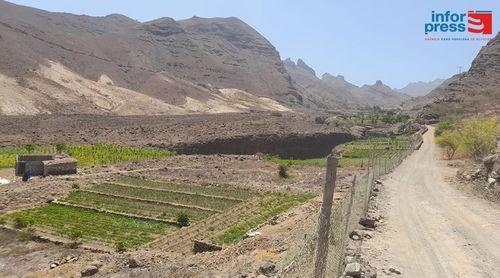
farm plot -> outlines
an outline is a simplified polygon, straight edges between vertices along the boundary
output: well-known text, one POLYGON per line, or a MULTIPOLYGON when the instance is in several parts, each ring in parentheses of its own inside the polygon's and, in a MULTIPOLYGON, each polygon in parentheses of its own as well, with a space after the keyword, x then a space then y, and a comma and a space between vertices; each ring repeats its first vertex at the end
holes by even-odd
POLYGON ((164 223, 153 221, 136 219, 123 216, 97 212, 93 211, 54 204, 48 204, 42 206, 13 213, 0 217, 1 221, 12 225, 17 228, 25 228, 29 226, 33 226, 38 230, 43 230, 55 235, 60 236, 75 240, 80 238, 86 240, 97 241, 113 245, 120 245, 126 248, 130 248, 138 246, 150 241, 156 238, 160 235, 176 229, 175 225, 169 225, 164 223))
POLYGON ((121 178, 115 183, 111 182, 95 185, 87 189, 76 189, 63 198, 52 204, 13 213, 0 218, 4 223, 17 228, 33 227, 38 231, 74 239, 78 238, 100 242, 105 245, 113 244, 128 248, 136 247, 151 241, 159 236, 164 236, 177 229, 180 224, 178 220, 181 215, 192 224, 197 223, 217 214, 222 213, 252 197, 258 195, 258 193, 242 189, 210 186, 211 187, 148 180, 132 178, 121 178))
MULTIPOLYGON (((411 147, 411 138, 408 136, 399 136, 392 138, 377 138, 365 140, 360 140, 347 143, 346 146, 345 152, 339 162, 339 166, 345 168, 357 168, 364 167, 367 163, 369 158, 369 154, 372 149, 372 147, 376 158, 389 158, 396 154, 402 150, 405 150, 411 147)), ((281 158, 276 156, 264 155, 263 154, 262 159, 277 164, 282 164, 290 166, 296 166, 300 167, 307 166, 326 167, 326 158, 299 159, 287 158, 281 158)))

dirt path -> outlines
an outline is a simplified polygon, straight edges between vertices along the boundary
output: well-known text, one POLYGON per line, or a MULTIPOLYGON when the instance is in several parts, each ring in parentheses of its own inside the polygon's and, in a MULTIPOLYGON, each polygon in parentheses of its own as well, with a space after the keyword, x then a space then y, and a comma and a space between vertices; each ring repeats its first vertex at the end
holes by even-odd
POLYGON ((485 200, 466 195, 447 182, 445 178, 454 174, 452 169, 441 160, 438 147, 433 143, 433 127, 424 136, 424 143, 421 148, 404 161, 396 170, 385 179, 382 191, 376 203, 386 218, 379 234, 364 244, 363 253, 367 253, 371 264, 379 269, 379 277, 386 277, 390 275, 389 267, 394 267, 402 272, 401 277, 500 277, 500 209, 485 200))

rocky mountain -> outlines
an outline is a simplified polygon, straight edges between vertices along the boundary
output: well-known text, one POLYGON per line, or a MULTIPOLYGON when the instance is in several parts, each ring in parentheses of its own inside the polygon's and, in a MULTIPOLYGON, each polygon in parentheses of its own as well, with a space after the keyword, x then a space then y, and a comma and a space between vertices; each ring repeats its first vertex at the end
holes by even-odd
POLYGON ((445 80, 446 79, 435 79, 435 80, 428 82, 424 82, 420 81, 416 82, 412 82, 400 89, 395 90, 402 93, 403 93, 412 97, 417 97, 426 95, 442 84, 445 80))
POLYGON ((48 113, 82 113, 127 115, 142 114, 172 114, 234 112, 252 110, 288 110, 290 106, 302 103, 302 96, 295 88, 274 46, 251 27, 237 18, 198 18, 176 21, 170 18, 163 18, 144 23, 116 14, 100 17, 49 12, 0 1, 0 114, 14 115, 48 113))
POLYGON ((304 104, 309 102, 319 107, 326 108, 336 108, 338 109, 348 107, 353 108, 357 108, 377 106, 392 108, 400 106, 405 101, 411 98, 407 95, 396 91, 379 81, 372 85, 364 85, 360 87, 346 81, 342 75, 334 76, 328 73, 324 74, 321 79, 316 76, 314 70, 306 64, 303 60, 299 59, 297 63, 288 58, 284 62, 285 67, 292 79, 296 87, 301 91, 304 96, 304 104))
POLYGON ((444 117, 460 117, 473 115, 500 116, 500 32, 495 37, 488 42, 479 52, 473 61, 469 70, 462 74, 453 76, 426 96, 418 100, 417 105, 423 105, 423 109, 420 116, 423 121, 432 122, 444 117))

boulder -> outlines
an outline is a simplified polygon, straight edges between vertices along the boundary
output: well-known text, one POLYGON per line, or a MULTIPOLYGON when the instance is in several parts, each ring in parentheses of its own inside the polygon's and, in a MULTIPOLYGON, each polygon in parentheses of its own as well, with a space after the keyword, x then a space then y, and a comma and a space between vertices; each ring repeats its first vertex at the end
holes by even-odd
POLYGON ((273 273, 276 272, 276 266, 273 262, 268 260, 263 260, 257 272, 257 274, 268 275, 273 273))
POLYGON ((129 268, 136 268, 140 266, 139 262, 135 259, 134 258, 130 258, 127 260, 127 264, 129 268))
POLYGON ((222 247, 208 242, 198 241, 200 240, 195 240, 194 242, 193 249, 194 253, 213 252, 222 250, 222 247))
POLYGON ((92 266, 89 266, 80 272, 82 277, 87 277, 95 275, 98 272, 98 268, 96 266, 90 265, 92 266))
POLYGON ((377 220, 372 218, 366 218, 364 217, 359 220, 359 224, 367 228, 376 228, 376 224, 377 220))
POLYGON ((355 263, 350 263, 346 265, 344 272, 345 276, 350 276, 354 278, 360 278, 362 273, 361 270, 361 264, 354 262, 355 263))

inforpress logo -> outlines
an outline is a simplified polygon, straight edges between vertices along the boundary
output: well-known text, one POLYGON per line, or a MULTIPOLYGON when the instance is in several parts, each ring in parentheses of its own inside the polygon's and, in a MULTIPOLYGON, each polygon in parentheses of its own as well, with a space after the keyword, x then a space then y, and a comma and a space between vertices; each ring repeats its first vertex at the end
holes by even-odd
POLYGON ((468 31, 472 33, 487 34, 492 34, 493 17, 492 12, 493 11, 468 11, 468 25, 469 23, 468 31))
POLYGON ((492 11, 469 11, 466 13, 457 13, 449 11, 441 12, 432 11, 430 22, 426 22, 424 26, 426 38, 426 40, 488 40, 491 38, 483 36, 493 34, 493 15, 492 11))

